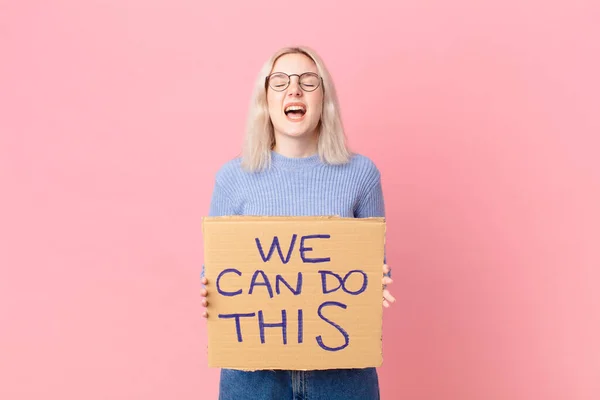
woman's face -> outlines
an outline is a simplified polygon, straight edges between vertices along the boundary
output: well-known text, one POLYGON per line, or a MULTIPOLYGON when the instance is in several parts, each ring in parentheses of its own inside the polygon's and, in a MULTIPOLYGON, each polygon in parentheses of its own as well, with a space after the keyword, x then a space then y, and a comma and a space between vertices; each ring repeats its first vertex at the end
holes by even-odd
POLYGON ((297 137, 314 135, 321 117, 323 98, 321 79, 317 74, 317 67, 311 59, 302 54, 287 54, 280 57, 276 62, 271 72, 267 89, 267 98, 269 114, 276 134, 297 137))

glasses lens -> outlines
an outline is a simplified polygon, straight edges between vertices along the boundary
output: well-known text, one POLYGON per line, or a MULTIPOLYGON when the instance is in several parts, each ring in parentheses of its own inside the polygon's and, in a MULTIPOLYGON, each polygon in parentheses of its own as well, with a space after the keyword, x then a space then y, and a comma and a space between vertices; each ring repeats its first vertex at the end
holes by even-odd
POLYGON ((306 73, 308 74, 303 74, 301 78, 300 83, 303 89, 307 91, 312 91, 316 89, 319 85, 320 81, 318 76, 316 74, 310 73, 306 73))
POLYGON ((289 77, 286 75, 277 73, 272 75, 269 79, 269 83, 270 87, 274 90, 279 91, 285 90, 289 82, 289 77))

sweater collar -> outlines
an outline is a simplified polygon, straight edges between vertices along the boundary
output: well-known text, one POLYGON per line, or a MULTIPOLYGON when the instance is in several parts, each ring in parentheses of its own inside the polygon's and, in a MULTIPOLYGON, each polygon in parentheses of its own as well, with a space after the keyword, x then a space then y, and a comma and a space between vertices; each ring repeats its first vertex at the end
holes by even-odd
POLYGON ((288 157, 274 151, 271 151, 271 155, 272 165, 284 169, 298 169, 307 168, 315 166, 322 164, 321 160, 318 153, 305 157, 288 157))

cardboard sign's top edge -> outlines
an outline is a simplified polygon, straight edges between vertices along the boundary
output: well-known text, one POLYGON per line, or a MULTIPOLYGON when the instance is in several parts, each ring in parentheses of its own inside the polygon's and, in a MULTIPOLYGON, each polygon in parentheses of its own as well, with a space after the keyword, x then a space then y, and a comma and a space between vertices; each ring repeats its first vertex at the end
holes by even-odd
POLYGON ((357 218, 351 217, 329 216, 248 216, 231 216, 206 216, 202 218, 204 222, 216 221, 221 222, 259 221, 268 221, 273 222, 288 221, 292 220, 297 221, 320 221, 324 220, 343 221, 355 222, 357 221, 380 222, 385 222, 385 217, 377 217, 357 218))

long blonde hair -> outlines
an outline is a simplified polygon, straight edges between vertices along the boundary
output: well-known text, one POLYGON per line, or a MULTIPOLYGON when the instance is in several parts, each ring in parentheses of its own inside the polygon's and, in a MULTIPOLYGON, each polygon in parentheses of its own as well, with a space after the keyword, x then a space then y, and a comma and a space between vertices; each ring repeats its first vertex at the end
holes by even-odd
POLYGON ((246 125, 246 132, 242 154, 242 167, 249 171, 258 171, 270 166, 271 152, 275 143, 274 129, 268 112, 266 78, 270 73, 276 61, 283 55, 297 53, 307 56, 315 63, 319 74, 323 79, 322 89, 324 93, 321 119, 319 123, 318 152, 322 161, 328 164, 342 164, 349 161, 351 154, 346 143, 346 137, 342 123, 336 91, 331 77, 323 61, 315 51, 306 47, 285 47, 274 53, 261 69, 254 87, 246 125))

